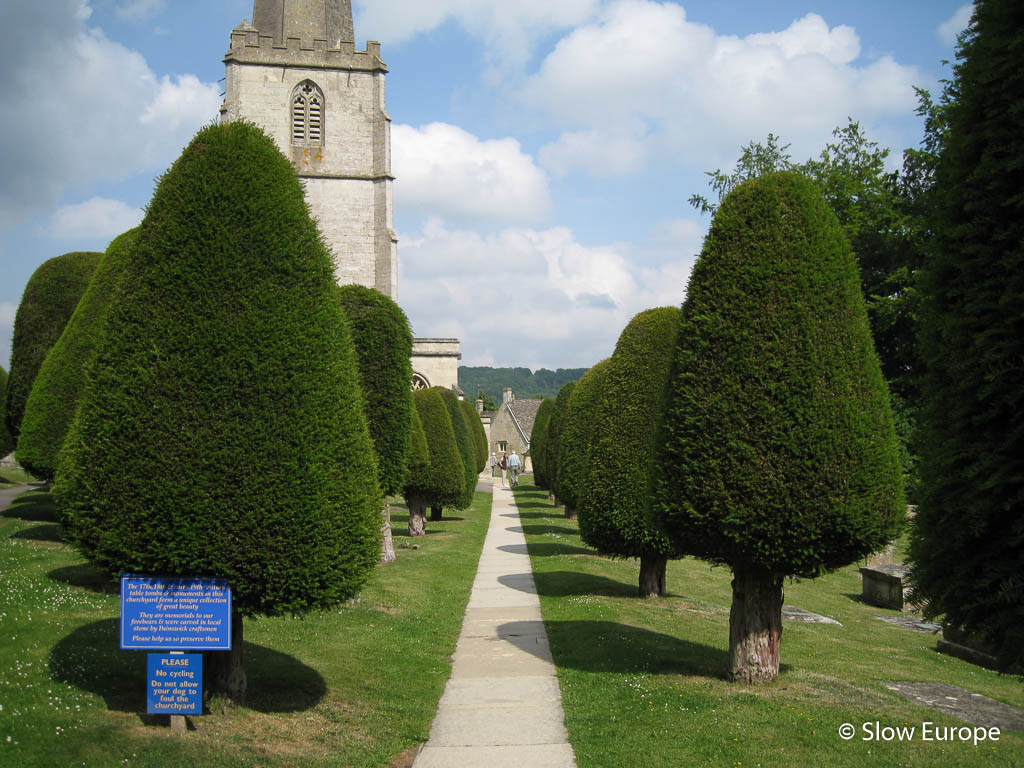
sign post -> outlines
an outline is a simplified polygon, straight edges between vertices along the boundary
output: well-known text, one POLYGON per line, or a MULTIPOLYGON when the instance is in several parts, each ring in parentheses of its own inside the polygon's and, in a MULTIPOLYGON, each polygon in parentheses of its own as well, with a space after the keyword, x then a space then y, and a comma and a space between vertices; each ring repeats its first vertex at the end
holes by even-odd
POLYGON ((205 579, 178 579, 123 575, 121 581, 120 648, 127 650, 150 650, 170 653, 149 653, 147 667, 147 714, 170 714, 172 730, 184 732, 186 728, 185 715, 202 715, 202 654, 185 654, 189 651, 231 650, 231 592, 225 581, 205 579))

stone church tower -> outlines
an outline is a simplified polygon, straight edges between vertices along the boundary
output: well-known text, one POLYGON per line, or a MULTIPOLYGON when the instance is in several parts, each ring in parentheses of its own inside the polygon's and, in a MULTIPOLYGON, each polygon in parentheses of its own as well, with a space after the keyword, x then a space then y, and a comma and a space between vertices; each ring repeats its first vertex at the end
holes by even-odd
MULTIPOLYGON (((380 43, 368 42, 365 51, 356 51, 351 0, 255 0, 252 23, 245 21, 232 31, 230 48, 224 59, 226 67, 225 99, 220 113, 223 121, 245 119, 261 126, 294 164, 304 184, 311 211, 333 254, 336 280, 340 284, 356 283, 375 288, 397 301, 397 238, 393 229, 390 120, 385 107, 385 77, 388 70, 380 56, 380 43)), ((439 386, 457 388, 460 353, 458 339, 414 339, 412 387, 439 386)))
POLYGON ((226 81, 222 120, 246 119, 259 125, 274 138, 282 152, 292 160, 304 182, 308 204, 333 253, 338 284, 357 283, 374 288, 397 300, 397 238, 393 229, 393 207, 390 144, 390 119, 385 108, 385 77, 387 69, 380 57, 380 44, 369 42, 365 51, 355 51, 351 0, 255 0, 252 23, 244 22, 232 31, 230 48, 225 57, 226 81))

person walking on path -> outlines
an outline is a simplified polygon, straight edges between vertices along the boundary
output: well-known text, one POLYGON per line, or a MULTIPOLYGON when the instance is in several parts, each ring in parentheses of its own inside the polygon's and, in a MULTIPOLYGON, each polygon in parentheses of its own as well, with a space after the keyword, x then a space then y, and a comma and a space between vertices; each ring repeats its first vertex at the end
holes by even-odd
POLYGON ((506 451, 499 461, 499 467, 501 471, 502 481, 502 487, 505 488, 509 487, 507 484, 507 472, 509 467, 508 458, 508 454, 506 451))
POLYGON ((492 477, 497 476, 497 467, 498 461, 495 453, 493 451, 490 458, 491 475, 492 477))
POLYGON ((510 487, 516 487, 518 484, 518 478, 522 465, 519 457, 513 449, 508 462, 510 472, 509 477, 510 487))

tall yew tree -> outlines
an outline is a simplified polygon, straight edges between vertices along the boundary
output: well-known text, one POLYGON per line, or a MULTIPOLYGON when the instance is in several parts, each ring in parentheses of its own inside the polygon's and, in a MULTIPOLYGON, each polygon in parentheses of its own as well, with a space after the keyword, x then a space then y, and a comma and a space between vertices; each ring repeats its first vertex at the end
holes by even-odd
POLYGON ((412 377, 411 359, 412 335, 406 315, 394 301, 373 288, 351 284, 337 288, 343 310, 349 322, 356 354, 366 417, 377 461, 380 486, 385 498, 382 508, 382 542, 381 563, 395 561, 391 531, 390 510, 386 497, 400 493, 406 476, 406 464, 410 448, 412 399, 409 383, 412 377))
POLYGON ((948 129, 936 172, 936 246, 921 281, 924 304, 921 338, 926 364, 921 449, 922 496, 911 535, 912 582, 929 615, 945 615, 947 622, 990 643, 1005 667, 1024 668, 1024 405, 1022 382, 1024 354, 1024 123, 1024 5, 1014 0, 975 0, 973 19, 959 46, 955 76, 945 95, 948 129))
POLYGON ((593 421, 586 461, 590 469, 579 493, 579 528, 583 541, 609 557, 640 558, 638 593, 642 598, 666 595, 666 571, 668 558, 679 557, 679 545, 651 526, 649 518, 649 476, 656 431, 661 421, 679 323, 680 310, 674 306, 641 311, 624 329, 602 376, 600 394, 593 408, 593 421))
MULTIPOLYGON (((462 488, 458 501, 450 506, 460 509, 466 509, 471 505, 475 491, 477 474, 476 468, 476 447, 465 415, 460 406, 458 398, 453 390, 441 387, 433 387, 441 396, 449 413, 461 461, 463 476, 462 488)), ((431 520, 442 520, 443 504, 432 505, 431 520)))
POLYGON ((6 370, 0 365, 0 457, 6 456, 15 448, 15 443, 8 430, 5 416, 6 394, 8 375, 6 370))
POLYGON ((555 405, 555 398, 545 398, 540 405, 536 414, 530 437, 530 451, 535 485, 550 490, 548 478, 546 471, 546 443, 549 421, 555 405))
POLYGON ((791 173, 771 173, 741 184, 722 200, 688 285, 656 466, 654 517, 672 541, 686 553, 733 569, 733 600, 730 618, 730 678, 748 682, 770 681, 778 675, 783 581, 786 576, 815 577, 850 563, 885 545, 900 532, 905 515, 898 451, 888 393, 874 349, 855 259, 835 216, 812 181, 791 173))
POLYGON ((566 508, 566 518, 576 519, 580 499, 587 482, 589 468, 588 453, 593 434, 596 406, 602 392, 605 373, 610 361, 606 359, 598 363, 585 373, 573 391, 566 412, 559 451, 559 467, 558 484, 561 498, 566 508))
POLYGON ((82 297, 103 254, 94 252, 73 252, 49 259, 37 268, 27 284, 15 316, 12 344, 11 365, 6 396, 6 417, 8 430, 13 437, 18 437, 27 401, 36 377, 49 351, 58 340, 82 297))
MULTIPOLYGON (((577 382, 571 381, 563 385, 558 392, 548 425, 545 442, 545 474, 547 478, 549 488, 554 495, 556 507, 563 504, 559 484, 559 466, 561 438, 564 425, 565 414, 573 391, 577 382)), ((571 509, 567 508, 565 516, 569 517, 571 509)))
POLYGON ((427 505, 440 508, 458 505, 463 490, 465 480, 464 467, 451 419, 439 387, 413 392, 413 399, 425 438, 428 457, 425 464, 421 461, 414 464, 406 479, 404 493, 409 510, 409 536, 425 536, 426 524, 425 510, 427 505))
POLYGON ((25 408, 17 450, 17 461, 35 476, 48 481, 54 481, 58 453, 77 407, 85 381, 85 369, 97 349, 112 302, 124 273, 129 250, 138 231, 134 229, 115 238, 108 247, 74 312, 60 336, 47 355, 37 374, 25 408))
POLYGON ((237 702, 245 697, 242 616, 298 614, 339 605, 359 592, 377 561, 380 549, 380 496, 375 458, 363 410, 354 350, 336 293, 330 255, 309 214, 298 175, 270 138, 250 123, 236 122, 202 129, 159 183, 128 258, 125 280, 109 314, 100 347, 90 367, 80 406, 59 458, 55 497, 68 536, 89 559, 111 572, 225 579, 233 590, 233 651, 210 655, 207 679, 237 702))

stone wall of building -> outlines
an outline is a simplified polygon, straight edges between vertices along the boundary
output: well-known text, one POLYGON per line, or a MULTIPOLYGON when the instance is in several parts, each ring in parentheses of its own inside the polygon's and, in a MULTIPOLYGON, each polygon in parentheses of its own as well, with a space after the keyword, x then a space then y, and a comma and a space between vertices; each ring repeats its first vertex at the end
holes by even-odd
POLYGON ((414 382, 418 379, 424 387, 439 386, 450 388, 458 386, 458 363, 461 358, 459 340, 453 339, 424 338, 426 339, 414 339, 413 346, 412 363, 414 382))

